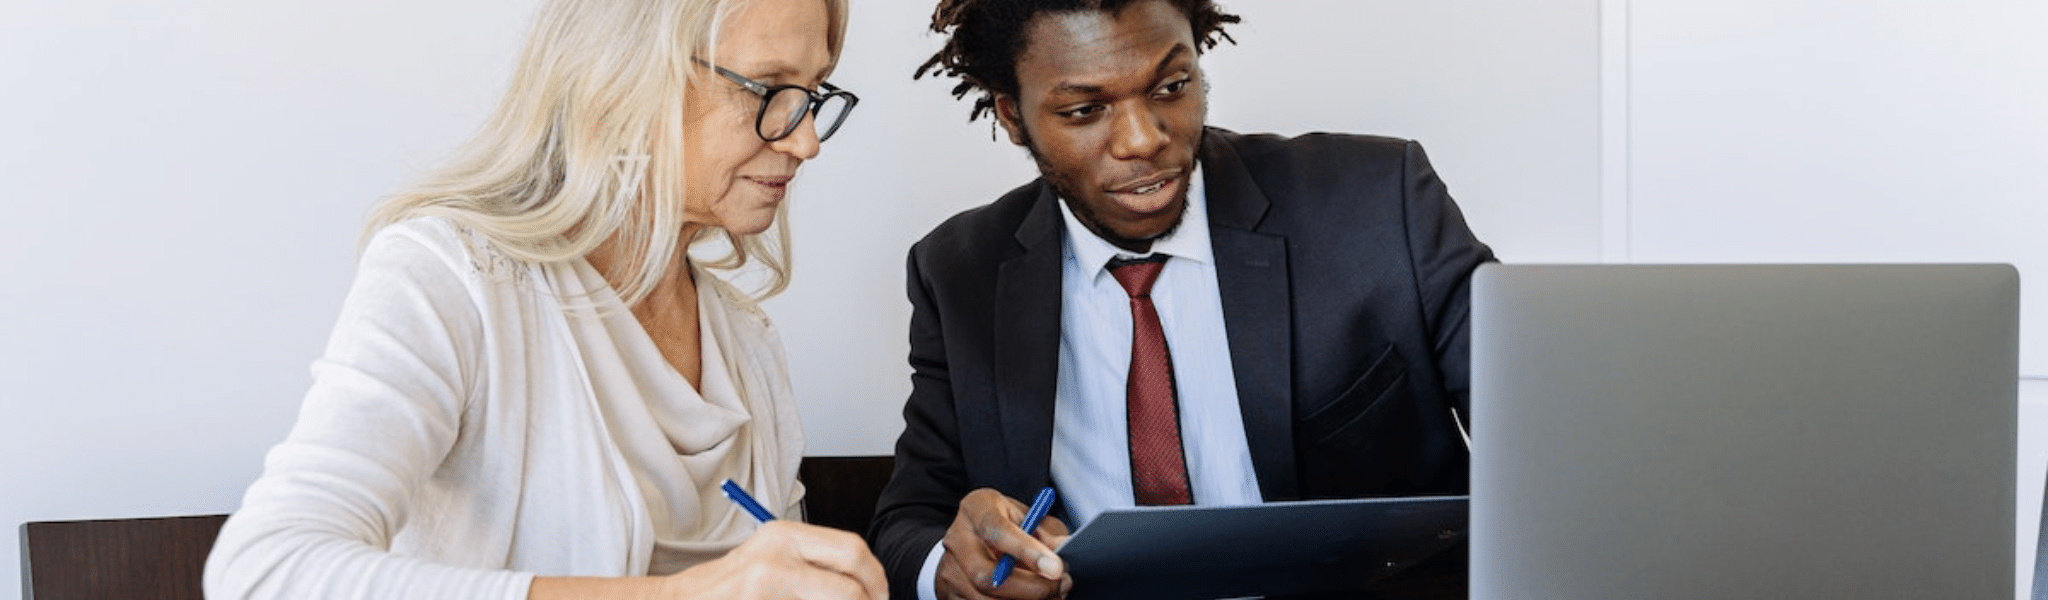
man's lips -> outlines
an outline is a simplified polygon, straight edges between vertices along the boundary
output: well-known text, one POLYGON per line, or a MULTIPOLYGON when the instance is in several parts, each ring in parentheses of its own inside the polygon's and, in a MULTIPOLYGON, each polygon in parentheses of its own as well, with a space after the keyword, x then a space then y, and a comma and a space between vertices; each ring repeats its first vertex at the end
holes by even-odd
POLYGON ((1112 187, 1106 191, 1116 194, 1127 194, 1142 195, 1157 191, 1178 178, 1181 172, 1178 168, 1156 173, 1112 187))
POLYGON ((1179 185, 1182 180, 1180 169, 1157 173, 1113 187, 1107 191, 1107 196, 1124 209, 1140 215, 1148 215, 1158 213, 1170 207, 1173 201, 1178 195, 1179 185))

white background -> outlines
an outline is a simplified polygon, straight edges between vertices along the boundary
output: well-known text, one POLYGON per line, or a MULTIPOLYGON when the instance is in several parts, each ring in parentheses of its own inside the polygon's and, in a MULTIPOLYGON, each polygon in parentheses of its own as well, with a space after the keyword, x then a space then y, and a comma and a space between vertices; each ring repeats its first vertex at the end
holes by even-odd
MULTIPOLYGON (((0 0, 0 341, 0 522, 228 512, 290 422, 353 269, 354 245, 365 207, 432 166, 478 123, 500 90, 534 1, 281 3, 256 0, 108 1, 0 0)), ((1906 1, 1514 0, 1233 0, 1225 7, 1247 19, 1208 59, 1213 123, 1243 131, 1380 133, 1421 139, 1477 232, 1510 262, 1995 261, 2019 264, 2026 296, 2024 374, 2048 378, 2048 112, 2048 2, 2033 0, 1906 1)), ((946 215, 984 202, 1031 177, 1030 162, 945 93, 952 82, 908 78, 939 41, 923 33, 930 0, 855 0, 853 31, 835 82, 863 96, 856 117, 804 172, 792 197, 798 272, 790 292, 768 304, 785 335, 814 455, 887 454, 901 425, 897 410, 908 389, 901 261, 908 245, 946 215)), ((2018 515, 2019 593, 2028 591, 2048 438, 2048 380, 2023 380, 2018 515)), ((0 590, 15 590, 16 543, 0 544, 0 590)))

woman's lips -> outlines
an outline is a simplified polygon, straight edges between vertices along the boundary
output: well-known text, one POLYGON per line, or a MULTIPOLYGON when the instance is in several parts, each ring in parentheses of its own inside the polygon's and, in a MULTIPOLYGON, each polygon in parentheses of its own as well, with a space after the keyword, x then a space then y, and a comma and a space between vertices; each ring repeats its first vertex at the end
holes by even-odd
POLYGON ((773 188, 785 188, 792 177, 784 176, 746 176, 745 179, 761 185, 773 188))
POLYGON ((743 176, 742 179, 765 188, 771 195, 770 202, 778 202, 782 200, 787 191, 788 184, 794 178, 789 176, 743 176))

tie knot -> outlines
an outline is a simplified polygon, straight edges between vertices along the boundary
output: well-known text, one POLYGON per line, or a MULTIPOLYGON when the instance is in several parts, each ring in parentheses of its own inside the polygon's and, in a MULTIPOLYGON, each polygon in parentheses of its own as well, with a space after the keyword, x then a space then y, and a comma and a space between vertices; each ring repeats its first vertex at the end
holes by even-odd
POLYGON ((1163 268, 1167 255, 1155 254, 1141 259, 1113 259, 1109 264, 1110 271, 1131 298, 1148 297, 1150 289, 1163 268))

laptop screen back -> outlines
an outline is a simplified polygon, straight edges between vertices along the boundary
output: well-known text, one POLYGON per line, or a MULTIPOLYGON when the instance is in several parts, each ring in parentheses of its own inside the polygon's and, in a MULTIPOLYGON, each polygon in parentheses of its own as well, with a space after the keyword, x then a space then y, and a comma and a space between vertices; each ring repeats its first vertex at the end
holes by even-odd
POLYGON ((1532 600, 1795 598, 2006 600, 2014 597, 2018 274, 2005 265, 1837 265, 1531 266, 1489 265, 1476 274, 1473 304, 1472 598, 1532 600))

